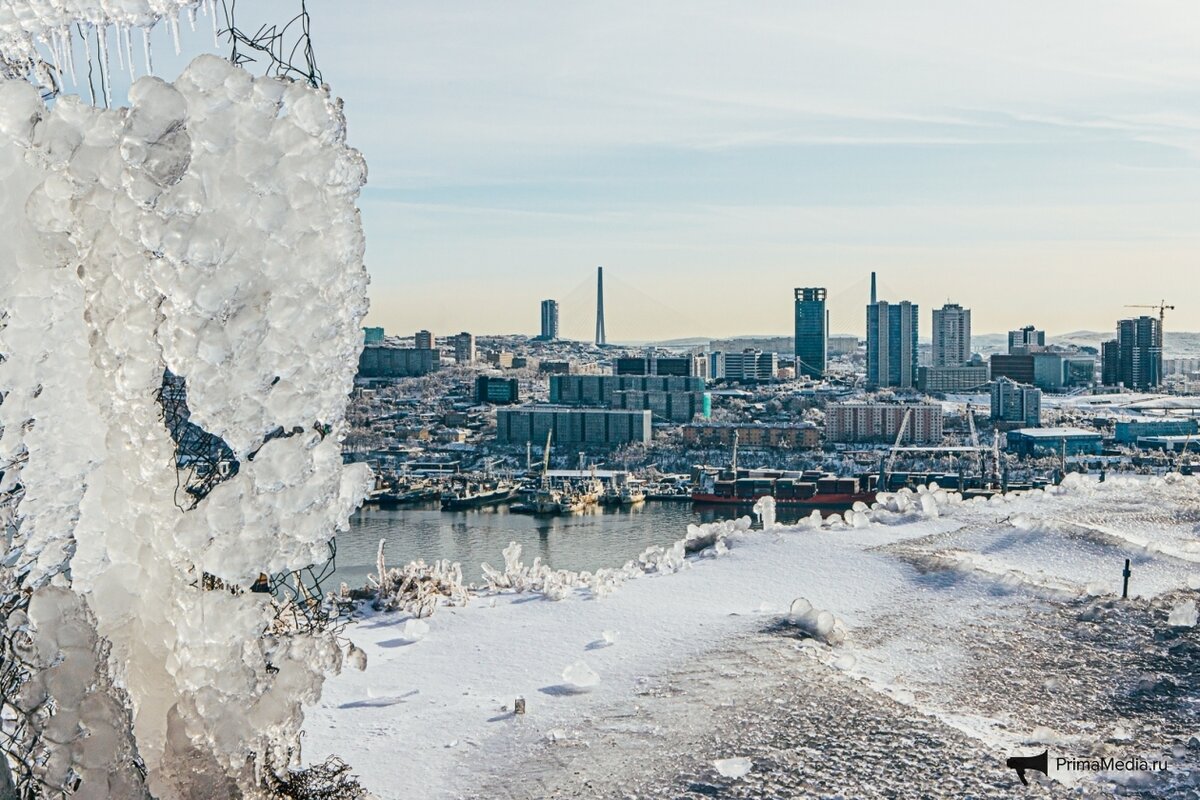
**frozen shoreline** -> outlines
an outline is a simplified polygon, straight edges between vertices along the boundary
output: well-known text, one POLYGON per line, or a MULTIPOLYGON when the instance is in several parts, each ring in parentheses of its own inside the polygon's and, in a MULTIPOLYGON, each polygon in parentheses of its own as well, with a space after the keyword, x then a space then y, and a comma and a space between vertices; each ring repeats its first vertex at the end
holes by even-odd
MULTIPOLYGON (((492 788, 523 797, 521 766, 550 743, 569 749, 573 731, 585 732, 580 742, 620 740, 620 734, 592 726, 617 717, 654 729, 662 723, 640 711, 639 699, 674 676, 725 662, 740 648, 772 650, 779 642, 762 643, 763 631, 779 623, 797 596, 837 614, 851 633, 842 646, 802 644, 813 669, 832 670, 895 709, 911 709, 916 719, 933 716, 947 737, 965 736, 996 755, 1027 742, 1067 743, 1079 753, 1103 747, 1114 731, 1099 731, 1103 715, 1068 733, 1070 704, 1059 708, 1049 696, 1009 702, 994 684, 1006 642, 1020 642, 1026 657, 1060 670, 1036 640, 1021 636, 1026 622, 1070 607, 1077 618, 1098 607, 1110 624, 1124 612, 1102 609, 1119 587, 1119 567, 1126 556, 1135 560, 1134 594, 1154 596, 1200 584, 1200 490, 1195 480, 1072 482, 1059 490, 966 505, 948 497, 907 514, 876 513, 834 529, 775 528, 732 536, 722 558, 689 558, 687 569, 626 580, 600 600, 577 588, 559 603, 526 592, 474 597, 466 607, 439 607, 422 638, 404 634, 404 614, 378 614, 352 626, 348 634, 370 656, 366 672, 346 672, 329 682, 322 703, 307 712, 305 760, 350 753, 353 768, 380 798, 484 796, 492 788), (566 687, 562 670, 580 659, 599 675, 599 684, 585 693, 566 687), (516 721, 510 712, 517 696, 526 698, 527 714, 516 721), (972 692, 989 700, 974 708, 972 692), (606 630, 616 642, 602 647, 606 630)), ((1123 674, 1120 661, 1111 661, 1100 672, 1115 693, 1140 676, 1123 674)), ((702 697, 692 696, 679 707, 702 720, 719 712, 702 697)), ((1145 735, 1146 747, 1188 743, 1145 735)), ((569 796, 607 796, 596 783, 569 796)), ((753 717, 766 701, 761 697, 743 707, 753 717)), ((1146 628, 1166 627, 1164 610, 1146 628)), ((1095 625, 1071 620, 1061 630, 1095 625)), ((1185 643, 1196 629, 1182 628, 1185 643)))

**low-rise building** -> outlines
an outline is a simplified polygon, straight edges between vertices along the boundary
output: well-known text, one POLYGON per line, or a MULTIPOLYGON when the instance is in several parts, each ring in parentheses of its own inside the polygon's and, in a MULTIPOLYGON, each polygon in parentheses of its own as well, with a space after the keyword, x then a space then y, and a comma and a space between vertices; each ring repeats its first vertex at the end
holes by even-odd
POLYGON ((612 393, 610 407, 619 409, 650 410, 655 421, 680 423, 689 422, 699 416, 711 417, 711 397, 708 393, 695 391, 617 390, 612 393))
POLYGON ((842 334, 838 335, 830 335, 827 340, 828 352, 829 356, 851 356, 856 354, 860 348, 860 341, 858 337, 854 335, 849 335, 842 334))
POLYGON ((1006 377, 1001 377, 992 383, 991 392, 990 417, 998 428, 1036 427, 1040 425, 1042 392, 1038 388, 1018 383, 1006 377))
POLYGON ((585 446, 612 447, 633 443, 647 444, 651 441, 652 427, 651 411, 647 410, 601 409, 597 408, 572 408, 557 406, 522 406, 513 408, 504 408, 497 411, 497 441, 504 444, 523 445, 528 442, 543 444, 551 433, 553 443, 565 446, 585 446))
POLYGON ((1144 437, 1185 436, 1200 434, 1200 425, 1196 418, 1187 418, 1146 418, 1116 422, 1114 426, 1114 441, 1121 444, 1136 444, 1144 437))
POLYGON ((941 405, 929 403, 899 404, 862 402, 827 404, 825 411, 825 438, 827 442, 894 442, 900 431, 905 417, 910 417, 906 427, 903 443, 920 444, 934 444, 942 442, 944 413, 941 405))
POLYGON ((959 366, 931 366, 918 368, 917 388, 923 393, 946 393, 976 391, 988 383, 988 367, 983 364, 959 366))
POLYGON ((764 382, 774 380, 778 369, 778 355, 773 352, 765 352, 754 349, 747 349, 740 352, 715 353, 710 356, 710 360, 719 370, 715 373, 710 367, 710 375, 715 378, 723 378, 730 381, 753 382, 764 382))
POLYGON ((613 394, 618 391, 661 392, 669 393, 678 392, 703 393, 706 381, 698 377, 626 375, 550 375, 550 400, 551 404, 595 406, 609 406, 613 404, 613 394))
POLYGON ((740 447, 778 449, 814 449, 820 446, 821 437, 818 427, 811 423, 771 424, 736 423, 696 423, 682 427, 683 441, 691 445, 732 447, 735 435, 740 447))
POLYGON ((1063 455, 1099 455, 1103 448, 1102 437, 1100 433, 1077 428, 1063 427, 1054 428, 1031 428, 1019 429, 1008 432, 1006 450, 1023 457, 1033 457, 1063 455))
POLYGON ((475 401, 480 404, 516 404, 520 401, 519 382, 514 378, 504 378, 482 375, 476 378, 475 387, 475 401))
POLYGON ((362 378, 395 378, 419 376, 436 371, 441 367, 439 350, 380 346, 366 346, 360 354, 358 376, 362 378))

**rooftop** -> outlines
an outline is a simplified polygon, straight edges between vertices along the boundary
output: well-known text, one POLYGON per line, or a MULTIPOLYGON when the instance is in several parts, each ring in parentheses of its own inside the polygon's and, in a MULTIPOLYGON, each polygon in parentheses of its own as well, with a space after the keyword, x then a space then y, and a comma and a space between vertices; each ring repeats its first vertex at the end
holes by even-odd
POLYGON ((1012 431, 1009 434, 1018 434, 1032 438, 1058 439, 1065 438, 1090 437, 1098 438, 1102 435, 1097 431, 1068 427, 1048 427, 1046 428, 1024 428, 1012 431))

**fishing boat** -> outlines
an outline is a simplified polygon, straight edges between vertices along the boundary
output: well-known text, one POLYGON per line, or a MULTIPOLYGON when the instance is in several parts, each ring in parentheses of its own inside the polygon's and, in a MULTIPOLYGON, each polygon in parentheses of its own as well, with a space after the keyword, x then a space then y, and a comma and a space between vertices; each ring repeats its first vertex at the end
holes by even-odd
POLYGON ((503 479, 482 479, 455 483, 442 492, 441 499, 442 510, 457 510, 481 507, 505 502, 513 498, 517 490, 516 486, 510 481, 503 479))

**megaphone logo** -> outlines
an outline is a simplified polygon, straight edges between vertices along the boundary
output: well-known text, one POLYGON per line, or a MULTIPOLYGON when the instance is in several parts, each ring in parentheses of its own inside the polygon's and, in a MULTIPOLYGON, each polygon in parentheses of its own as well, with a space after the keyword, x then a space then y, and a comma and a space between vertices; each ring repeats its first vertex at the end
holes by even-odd
POLYGON ((1048 750, 1040 754, 1032 756, 1014 756, 1007 759, 1006 766, 1016 770, 1022 784, 1028 786, 1025 774, 1026 770, 1033 770, 1048 775, 1048 750))

